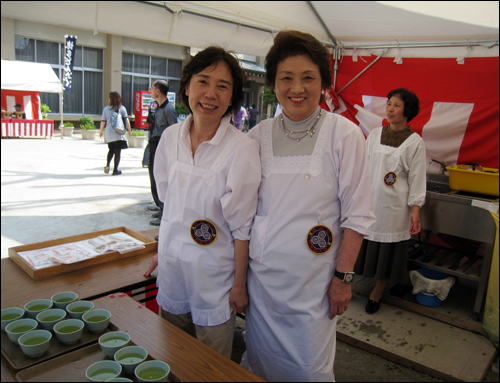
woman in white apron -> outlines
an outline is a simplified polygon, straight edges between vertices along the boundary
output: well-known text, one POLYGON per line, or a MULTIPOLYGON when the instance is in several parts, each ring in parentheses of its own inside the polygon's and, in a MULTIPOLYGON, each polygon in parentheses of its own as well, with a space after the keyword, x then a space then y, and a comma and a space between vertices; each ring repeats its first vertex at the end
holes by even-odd
POLYGON ((324 111, 319 106, 322 90, 331 85, 330 63, 327 49, 311 35, 293 31, 278 33, 266 59, 266 83, 273 88, 284 112, 256 126, 249 134, 259 144, 263 176, 259 194, 258 208, 251 234, 248 285, 250 301, 246 311, 246 336, 247 350, 241 364, 267 381, 334 381, 333 368, 335 348, 336 315, 345 311, 351 298, 352 273, 363 235, 375 221, 369 188, 368 165, 364 138, 358 127, 344 118, 324 111))
POLYGON ((170 127, 162 134, 155 158, 154 172, 160 200, 165 204, 159 235, 158 254, 145 274, 147 277, 158 265, 158 291, 157 300, 162 309, 162 316, 229 358, 231 357, 235 314, 243 312, 248 300, 246 283, 250 229, 256 210, 258 189, 261 179, 260 164, 256 143, 230 125, 230 115, 234 109, 239 110, 243 100, 243 74, 235 57, 218 47, 209 47, 196 55, 183 70, 179 93, 183 102, 193 113, 183 122, 170 127))
POLYGON ((408 280, 407 261, 408 241, 412 235, 420 233, 420 223, 419 210, 425 204, 426 188, 426 155, 423 139, 407 125, 419 112, 419 101, 416 95, 403 88, 389 92, 386 109, 388 125, 373 130, 369 135, 367 141, 370 164, 371 188, 373 196, 377 221, 370 229, 368 235, 363 242, 355 269, 356 273, 378 279, 364 310, 369 314, 374 314, 379 310, 381 297, 388 282, 403 283, 408 280))

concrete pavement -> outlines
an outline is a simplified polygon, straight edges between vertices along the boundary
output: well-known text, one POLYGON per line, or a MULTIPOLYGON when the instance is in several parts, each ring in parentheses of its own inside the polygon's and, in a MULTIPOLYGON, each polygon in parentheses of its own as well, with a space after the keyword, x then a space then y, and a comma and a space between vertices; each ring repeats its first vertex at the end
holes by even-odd
POLYGON ((144 149, 132 148, 122 150, 120 166, 123 175, 111 176, 113 164, 109 175, 103 172, 108 150, 106 145, 100 138, 94 141, 82 140, 81 135, 76 133, 61 140, 58 130, 53 139, 35 138, 13 138, 1 140, 1 258, 8 257, 8 247, 48 240, 115 227, 125 226, 137 231, 147 230, 153 228, 149 223, 152 219, 151 214, 146 207, 152 202, 148 169, 141 166, 144 149))

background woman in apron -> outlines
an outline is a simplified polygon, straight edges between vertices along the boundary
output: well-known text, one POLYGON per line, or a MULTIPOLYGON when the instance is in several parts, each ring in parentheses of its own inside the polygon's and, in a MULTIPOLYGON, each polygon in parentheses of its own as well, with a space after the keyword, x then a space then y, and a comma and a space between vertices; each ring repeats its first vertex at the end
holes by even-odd
POLYGON ((351 299, 351 286, 354 266, 364 234, 375 221, 369 184, 368 165, 364 137, 357 126, 343 117, 326 112, 319 107, 322 90, 331 86, 331 69, 327 49, 311 35, 294 31, 285 31, 278 34, 266 58, 266 84, 274 90, 284 112, 272 119, 265 120, 250 131, 249 136, 259 143, 263 176, 259 194, 258 208, 251 234, 248 285, 250 301, 246 313, 246 335, 247 351, 242 360, 242 365, 268 381, 334 381, 333 366, 335 352, 336 315, 344 313, 351 299))
POLYGON ((192 113, 184 122, 171 126, 162 134, 155 157, 154 172, 159 198, 165 204, 159 234, 158 252, 144 276, 148 276, 158 265, 158 289, 157 300, 162 310, 161 316, 186 331, 225 356, 231 357, 236 313, 243 311, 248 301, 246 286, 250 229, 256 210, 258 188, 261 180, 260 163, 256 143, 230 125, 230 116, 243 102, 243 72, 234 56, 218 47, 209 47, 196 55, 184 68, 179 93, 184 104, 192 113))
POLYGON ((426 155, 423 139, 406 124, 419 114, 419 101, 416 95, 403 88, 389 92, 386 110, 388 123, 385 127, 374 129, 370 134, 367 140, 370 164, 371 186, 375 207, 377 222, 369 229, 369 234, 364 240, 355 268, 356 273, 378 279, 364 310, 369 314, 374 314, 379 310, 381 297, 389 280, 402 283, 408 280, 407 261, 408 241, 411 235, 420 233, 420 225, 419 210, 425 204, 426 188, 426 155))

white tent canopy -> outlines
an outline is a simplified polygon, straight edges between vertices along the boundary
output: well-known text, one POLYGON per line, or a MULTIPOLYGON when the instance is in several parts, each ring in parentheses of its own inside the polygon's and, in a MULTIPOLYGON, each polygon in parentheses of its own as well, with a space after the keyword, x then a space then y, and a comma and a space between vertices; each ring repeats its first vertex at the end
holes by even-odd
POLYGON ((62 93, 62 86, 60 81, 49 64, 45 64, 19 61, 15 61, 1 60, 1 88, 6 89, 24 91, 32 91, 56 93, 62 93))
POLYGON ((24 1, 22 8, 15 2, 2 1, 1 5, 2 17, 43 22, 75 29, 92 31, 96 34, 111 34, 165 43, 202 48, 212 44, 217 44, 239 53, 264 57, 273 43, 273 35, 284 29, 294 29, 310 33, 323 42, 351 48, 375 43, 379 44, 426 43, 461 42, 462 46, 458 48, 434 49, 430 52, 402 52, 405 58, 409 54, 422 57, 457 57, 464 54, 463 43, 472 47, 467 57, 498 56, 499 22, 499 1, 456 2, 434 1, 221 1, 146 1, 142 2, 128 1, 120 2, 102 1, 91 2, 77 1, 65 2, 45 1, 42 8, 39 2, 24 1), (490 50, 491 41, 497 42, 490 50))

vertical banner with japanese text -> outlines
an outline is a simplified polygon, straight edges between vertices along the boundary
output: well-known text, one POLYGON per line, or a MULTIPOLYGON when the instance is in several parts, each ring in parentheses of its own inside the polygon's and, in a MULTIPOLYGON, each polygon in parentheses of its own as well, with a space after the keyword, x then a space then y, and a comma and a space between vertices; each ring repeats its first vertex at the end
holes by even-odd
POLYGON ((65 51, 64 62, 63 83, 64 89, 67 91, 71 90, 73 77, 73 67, 75 59, 75 54, 76 42, 77 36, 71 36, 65 35, 65 51))

